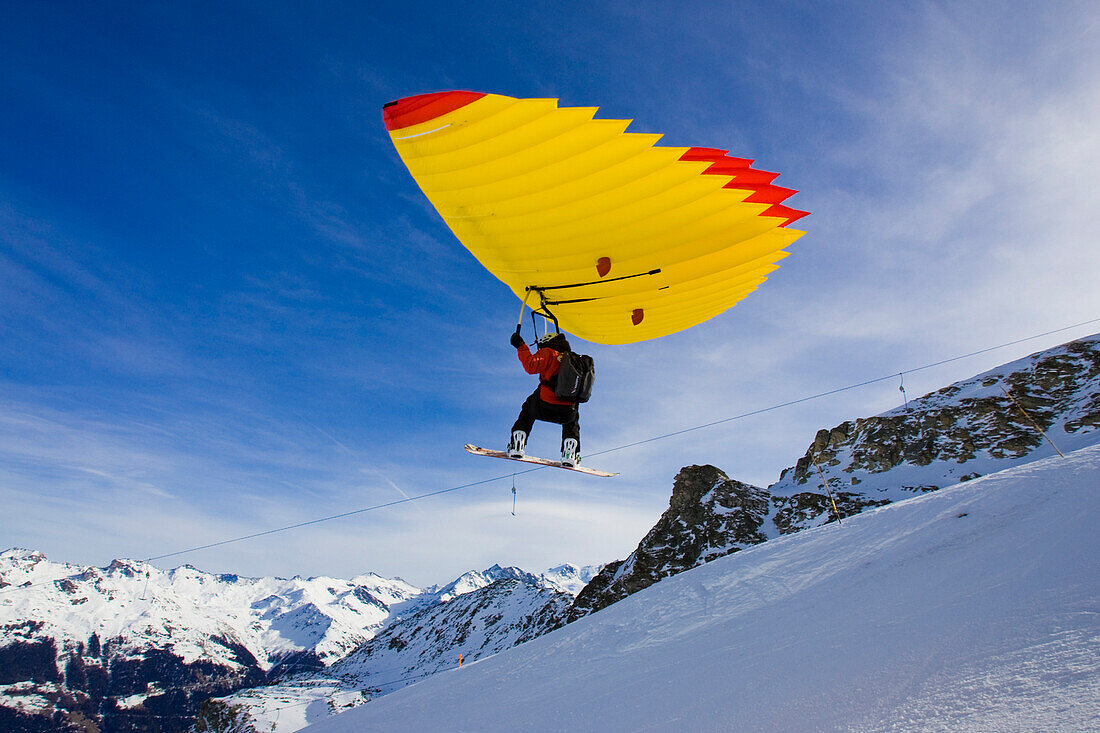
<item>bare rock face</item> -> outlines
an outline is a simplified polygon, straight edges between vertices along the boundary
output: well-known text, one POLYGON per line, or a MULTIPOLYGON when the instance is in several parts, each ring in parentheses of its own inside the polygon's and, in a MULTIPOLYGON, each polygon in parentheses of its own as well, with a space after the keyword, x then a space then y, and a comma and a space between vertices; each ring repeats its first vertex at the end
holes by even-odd
POLYGON ((719 469, 710 465, 684 467, 676 477, 668 509, 627 559, 607 566, 576 598, 567 617, 570 621, 605 607, 662 579, 765 540, 766 536, 760 530, 769 508, 766 490, 731 479, 719 469))

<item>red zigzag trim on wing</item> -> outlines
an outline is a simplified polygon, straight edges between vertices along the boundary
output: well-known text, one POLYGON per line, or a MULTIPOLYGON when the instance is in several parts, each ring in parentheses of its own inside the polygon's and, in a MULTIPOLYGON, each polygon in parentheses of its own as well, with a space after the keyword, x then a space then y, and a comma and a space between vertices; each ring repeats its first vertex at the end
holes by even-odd
POLYGON ((785 206, 781 203, 798 191, 773 185, 772 181, 780 174, 752 168, 753 160, 728 156, 728 151, 712 148, 692 147, 679 160, 712 163, 702 174, 707 175, 722 175, 731 178, 724 188, 747 190, 754 192, 746 198, 747 202, 772 204, 760 216, 779 217, 786 219, 779 227, 785 227, 810 213, 785 206))

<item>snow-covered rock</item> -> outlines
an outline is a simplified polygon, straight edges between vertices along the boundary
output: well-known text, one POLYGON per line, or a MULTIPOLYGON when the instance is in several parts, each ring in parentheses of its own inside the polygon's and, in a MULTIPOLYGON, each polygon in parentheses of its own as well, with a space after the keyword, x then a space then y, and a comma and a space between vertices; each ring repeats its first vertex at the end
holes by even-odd
POLYGON ((774 505, 766 529, 772 537, 828 522, 834 517, 825 486, 827 481, 842 516, 998 471, 1011 465, 1056 455, 1054 445, 1065 452, 1100 442, 1100 335, 1094 335, 1031 355, 924 396, 898 408, 873 417, 856 419, 819 431, 803 457, 768 488, 774 505))

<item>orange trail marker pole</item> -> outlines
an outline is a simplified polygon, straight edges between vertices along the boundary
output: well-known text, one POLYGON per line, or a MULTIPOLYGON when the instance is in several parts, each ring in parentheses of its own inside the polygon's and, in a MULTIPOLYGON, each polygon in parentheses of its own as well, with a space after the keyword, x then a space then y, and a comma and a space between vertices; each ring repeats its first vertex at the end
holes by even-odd
POLYGON ((815 456, 811 455, 814 464, 817 469, 823 483, 834 512, 834 516, 836 517, 838 524, 843 524, 834 498, 833 497, 830 486, 824 475, 823 471, 815 456))
POLYGON ((1042 436, 1048 441, 1061 458, 1065 459, 1065 456, 1049 436, 1022 406, 1016 399, 1009 390, 1006 390, 1002 385, 1002 390, 1025 416, 1042 436))

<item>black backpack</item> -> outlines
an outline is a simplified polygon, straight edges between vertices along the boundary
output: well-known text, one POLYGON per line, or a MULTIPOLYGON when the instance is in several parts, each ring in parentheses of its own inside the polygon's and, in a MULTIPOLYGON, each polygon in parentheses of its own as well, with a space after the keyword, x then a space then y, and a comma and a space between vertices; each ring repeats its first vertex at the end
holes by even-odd
POLYGON ((558 372, 550 381, 550 386, 554 389, 555 395, 560 399, 578 403, 583 403, 589 400, 594 379, 594 362, 590 356, 574 353, 570 351, 561 352, 560 368, 558 372))

